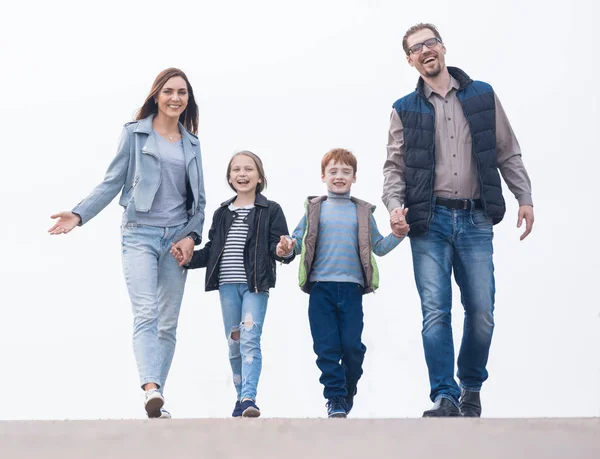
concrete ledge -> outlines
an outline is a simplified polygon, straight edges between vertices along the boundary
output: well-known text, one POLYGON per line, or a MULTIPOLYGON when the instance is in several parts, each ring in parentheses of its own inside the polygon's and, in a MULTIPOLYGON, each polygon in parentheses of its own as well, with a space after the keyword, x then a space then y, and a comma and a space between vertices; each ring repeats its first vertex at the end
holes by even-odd
POLYGON ((0 455, 1 459, 34 458, 58 459, 77 458, 145 459, 198 458, 309 458, 377 458, 496 459, 540 458, 600 459, 600 418, 581 419, 371 419, 222 419, 67 421, 0 421, 0 455))

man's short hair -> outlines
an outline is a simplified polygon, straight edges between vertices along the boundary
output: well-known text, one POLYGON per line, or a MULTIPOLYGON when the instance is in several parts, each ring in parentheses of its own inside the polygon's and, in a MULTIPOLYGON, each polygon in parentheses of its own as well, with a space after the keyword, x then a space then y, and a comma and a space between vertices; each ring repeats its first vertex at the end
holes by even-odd
POLYGON ((322 175, 325 175, 325 169, 328 164, 333 160, 335 164, 346 164, 352 167, 355 175, 357 171, 357 160, 353 153, 348 150, 341 148, 335 148, 326 153, 323 157, 321 163, 321 167, 322 175))
POLYGON ((407 44, 407 40, 409 36, 419 31, 420 30, 427 29, 431 30, 438 39, 443 42, 440 34, 436 26, 430 23, 418 23, 407 30, 403 38, 402 43, 403 48, 407 56, 410 54, 409 49, 407 44))

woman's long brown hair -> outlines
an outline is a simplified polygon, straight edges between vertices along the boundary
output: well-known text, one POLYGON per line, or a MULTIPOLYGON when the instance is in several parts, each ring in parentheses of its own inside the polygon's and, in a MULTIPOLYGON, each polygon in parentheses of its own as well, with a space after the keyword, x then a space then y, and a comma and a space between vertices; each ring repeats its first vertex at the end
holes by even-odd
POLYGON ((137 113, 135 119, 140 120, 158 112, 158 107, 155 101, 155 97, 170 78, 176 77, 180 77, 184 79, 187 85, 188 93, 188 103, 186 108, 180 116, 179 121, 182 123, 186 130, 197 136, 199 119, 198 106, 194 97, 193 89, 186 75, 182 70, 175 68, 168 68, 160 73, 156 78, 149 93, 142 106, 137 113))

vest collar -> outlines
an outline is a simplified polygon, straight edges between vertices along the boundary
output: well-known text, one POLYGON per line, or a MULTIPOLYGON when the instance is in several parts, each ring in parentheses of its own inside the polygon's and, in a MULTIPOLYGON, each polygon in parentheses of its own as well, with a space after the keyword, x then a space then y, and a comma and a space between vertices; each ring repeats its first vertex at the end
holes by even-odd
MULTIPOLYGON (((455 79, 459 86, 458 90, 463 89, 472 83, 473 81, 464 71, 456 67, 452 67, 448 66, 447 69, 451 77, 455 79)), ((416 89, 417 93, 423 97, 427 99, 431 94, 431 90, 425 83, 422 77, 419 77, 416 89), (429 88, 429 93, 426 92, 426 87, 429 88)))

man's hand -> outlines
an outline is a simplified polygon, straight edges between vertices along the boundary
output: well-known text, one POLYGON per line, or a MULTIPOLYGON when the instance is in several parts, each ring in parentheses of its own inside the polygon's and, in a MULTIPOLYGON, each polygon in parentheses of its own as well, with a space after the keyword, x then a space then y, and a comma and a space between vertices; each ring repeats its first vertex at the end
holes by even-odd
POLYGON ((185 238, 176 243, 172 243, 170 253, 175 257, 178 262, 179 266, 187 265, 191 260, 193 254, 194 248, 194 241, 189 237, 185 237, 185 238))
POLYGON ((276 255, 283 258, 284 257, 291 254, 294 248, 295 244, 295 240, 287 236, 282 235, 278 244, 276 248, 276 255))
POLYGON ((523 220, 524 219, 526 224, 525 228, 525 232, 520 236, 520 240, 523 240, 531 233, 534 221, 534 215, 533 206, 527 205, 523 205, 519 207, 518 213, 517 228, 521 228, 523 220))
POLYGON ((393 233, 396 237, 401 238, 405 236, 410 231, 410 227, 405 218, 409 208, 403 208, 397 207, 391 211, 390 216, 390 223, 391 229, 393 233))

